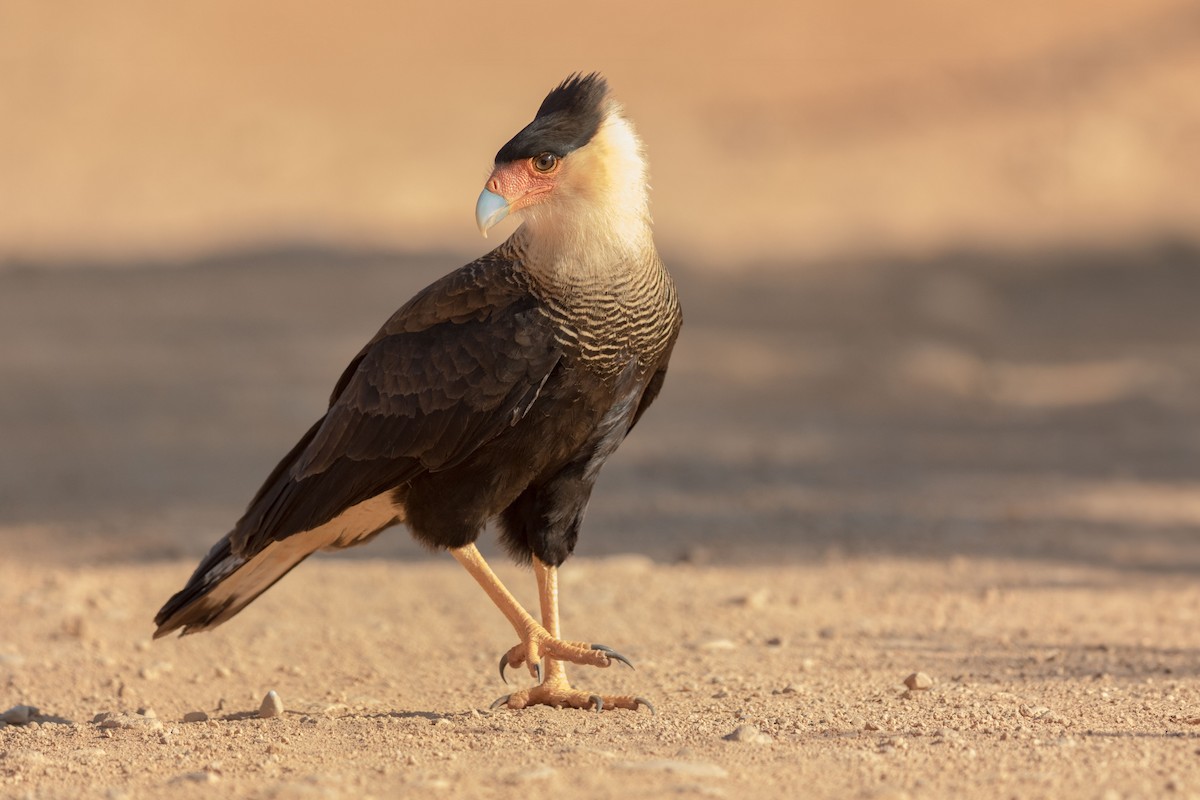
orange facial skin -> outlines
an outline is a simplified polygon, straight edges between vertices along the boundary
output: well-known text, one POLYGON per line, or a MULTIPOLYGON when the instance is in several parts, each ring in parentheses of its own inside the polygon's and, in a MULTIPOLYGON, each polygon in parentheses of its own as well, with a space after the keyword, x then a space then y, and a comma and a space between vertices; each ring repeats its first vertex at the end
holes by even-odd
POLYGON ((541 171, 534 165, 541 156, 531 159, 525 159, 497 166, 484 186, 487 190, 508 200, 508 209, 510 213, 545 201, 554 189, 561 167, 562 159, 555 159, 553 165, 549 170, 541 171))

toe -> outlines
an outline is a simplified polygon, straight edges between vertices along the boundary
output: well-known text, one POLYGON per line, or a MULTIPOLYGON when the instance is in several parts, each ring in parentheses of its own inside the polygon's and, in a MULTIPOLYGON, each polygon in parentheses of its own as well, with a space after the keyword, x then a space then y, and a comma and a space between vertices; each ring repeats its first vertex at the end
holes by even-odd
POLYGON ((643 697, 603 695, 573 688, 563 680, 551 680, 546 683, 518 691, 500 698, 492 704, 491 709, 503 707, 516 710, 535 705, 545 705, 557 708, 571 708, 583 710, 610 711, 621 709, 636 711, 643 707, 648 708, 653 716, 655 712, 654 706, 643 697))
POLYGON ((609 658, 607 659, 618 661, 625 664, 632 669, 633 665, 629 659, 613 649, 605 645, 597 644, 592 644, 590 649, 601 652, 609 658))

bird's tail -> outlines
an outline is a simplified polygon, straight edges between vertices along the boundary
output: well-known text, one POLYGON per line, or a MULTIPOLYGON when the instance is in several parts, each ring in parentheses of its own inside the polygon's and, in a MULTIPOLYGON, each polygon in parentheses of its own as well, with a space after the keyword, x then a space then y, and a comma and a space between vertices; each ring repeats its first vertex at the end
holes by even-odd
POLYGON ((182 627, 184 635, 210 629, 231 618, 290 571, 315 550, 301 537, 274 542, 248 558, 233 552, 230 537, 226 536, 213 547, 194 572, 185 587, 168 600, 155 617, 156 629, 153 638, 160 638, 182 627))

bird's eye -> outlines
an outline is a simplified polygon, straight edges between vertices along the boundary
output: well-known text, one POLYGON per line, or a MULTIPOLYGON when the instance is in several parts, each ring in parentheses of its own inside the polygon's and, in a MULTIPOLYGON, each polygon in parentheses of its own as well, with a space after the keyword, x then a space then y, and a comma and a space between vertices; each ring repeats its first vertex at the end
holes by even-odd
POLYGON ((558 157, 551 153, 543 153, 532 159, 533 167, 538 171, 544 173, 551 171, 558 164, 558 157))

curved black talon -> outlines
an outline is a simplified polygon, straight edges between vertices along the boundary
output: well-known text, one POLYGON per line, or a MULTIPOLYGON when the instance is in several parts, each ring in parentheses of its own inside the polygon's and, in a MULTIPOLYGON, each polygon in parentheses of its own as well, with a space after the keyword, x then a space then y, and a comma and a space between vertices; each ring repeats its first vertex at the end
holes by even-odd
POLYGON ((612 660, 620 661, 632 669, 634 668, 633 664, 624 656, 606 645, 596 644, 592 644, 591 649, 603 652, 612 660))
MULTIPOLYGON (((499 673, 503 682, 507 684, 506 673, 506 669, 509 665, 508 660, 508 654, 507 651, 501 658, 499 664, 499 673)), ((532 664, 532 669, 535 675, 536 679, 540 684, 542 677, 540 662, 532 664)))
POLYGON ((506 651, 502 656, 499 663, 499 673, 503 682, 507 684, 507 681, 505 671, 508 665, 508 654, 506 651))
POLYGON ((492 703, 489 707, 489 711, 495 710, 500 707, 504 705, 508 702, 512 695, 506 695, 501 697, 492 703))
POLYGON ((639 704, 639 708, 643 705, 647 707, 651 711, 652 716, 656 716, 656 710, 654 706, 649 701, 644 698, 640 697, 635 697, 634 701, 639 704))
POLYGON ((588 697, 593 704, 597 713, 599 713, 603 710, 604 706, 603 698, 599 695, 593 694, 588 697))

